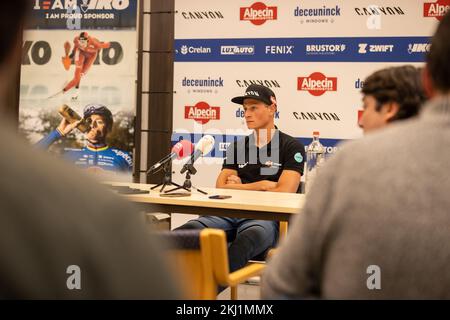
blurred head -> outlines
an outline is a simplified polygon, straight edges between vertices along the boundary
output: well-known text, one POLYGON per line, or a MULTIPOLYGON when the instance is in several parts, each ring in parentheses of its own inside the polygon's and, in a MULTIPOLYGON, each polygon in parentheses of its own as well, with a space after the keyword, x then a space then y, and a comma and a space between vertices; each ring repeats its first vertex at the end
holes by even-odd
POLYGON ((409 65, 407 66, 393 67, 380 70, 370 75, 364 82, 364 86, 362 90, 363 96, 363 107, 364 111, 359 121, 359 126, 363 129, 365 133, 381 128, 394 121, 410 118, 417 115, 421 106, 426 98, 421 79, 421 70, 409 65))
POLYGON ((20 63, 21 38, 22 27, 25 16, 25 12, 29 1, 25 0, 18 0, 16 1, 9 1, 2 3, 2 7, 0 11, 0 110, 3 106, 5 101, 3 101, 6 90, 16 86, 16 83, 14 82, 16 71, 20 63))
POLYGON ((85 32, 81 32, 79 36, 79 46, 82 48, 86 48, 88 44, 88 34, 85 32))
POLYGON ((243 105, 246 123, 249 129, 266 129, 274 127, 274 117, 277 110, 277 104, 275 95, 271 89, 262 85, 252 84, 246 90, 244 96, 239 96, 232 99, 232 102, 243 105))
POLYGON ((426 66, 424 74, 424 85, 428 96, 431 97, 450 94, 450 14, 450 9, 440 22, 432 39, 430 50, 426 58, 426 66))
POLYGON ((87 133, 86 138, 90 143, 97 144, 105 144, 107 135, 112 130, 113 120, 112 114, 110 110, 105 106, 98 104, 90 104, 85 107, 84 112, 84 118, 90 126, 91 130, 87 133))

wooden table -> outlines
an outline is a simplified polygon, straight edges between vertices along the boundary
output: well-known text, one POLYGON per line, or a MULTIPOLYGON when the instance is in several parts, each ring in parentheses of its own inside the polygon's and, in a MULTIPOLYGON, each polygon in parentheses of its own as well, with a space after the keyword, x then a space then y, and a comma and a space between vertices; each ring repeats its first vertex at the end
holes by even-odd
MULTIPOLYGON (((206 191, 209 195, 204 195, 193 190, 190 196, 184 197, 160 197, 158 188, 147 194, 122 194, 126 199, 145 208, 148 212, 176 213, 245 218, 263 220, 267 220, 288 221, 292 215, 300 212, 304 204, 304 195, 300 194, 273 192, 251 191, 236 190, 209 188, 200 188, 201 190, 206 191), (230 199, 210 199, 207 197, 218 194, 223 195, 231 195, 230 199)), ((154 185, 145 184, 121 183, 108 182, 107 185, 116 186, 128 186, 132 188, 144 190, 150 190, 154 185)))

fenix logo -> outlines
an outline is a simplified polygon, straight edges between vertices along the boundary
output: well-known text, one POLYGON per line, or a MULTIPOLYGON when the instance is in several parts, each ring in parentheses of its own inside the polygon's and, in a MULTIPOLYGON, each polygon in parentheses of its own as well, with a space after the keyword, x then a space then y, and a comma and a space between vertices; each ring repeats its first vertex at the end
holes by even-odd
POLYGON ((234 46, 221 46, 221 55, 254 55, 255 51, 254 46, 236 45, 234 46))
POLYGON ((129 0, 65 0, 35 0, 34 10, 65 10, 72 9, 75 7, 79 7, 84 12, 91 10, 126 10, 129 6, 129 0))
POLYGON ((395 45, 369 45, 366 43, 360 43, 358 53, 362 54, 366 54, 367 52, 374 53, 382 53, 393 52, 394 46, 395 45))
POLYGON ((272 45, 274 46, 266 46, 265 48, 265 52, 266 54, 277 55, 292 55, 293 53, 294 46, 292 45, 286 45, 278 46, 272 45))

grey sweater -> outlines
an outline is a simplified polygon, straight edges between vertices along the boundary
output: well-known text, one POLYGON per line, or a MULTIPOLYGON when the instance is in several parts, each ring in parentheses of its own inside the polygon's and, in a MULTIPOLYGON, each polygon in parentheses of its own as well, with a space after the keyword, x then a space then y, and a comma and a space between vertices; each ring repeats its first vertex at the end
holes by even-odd
POLYGON ((395 124, 363 139, 346 144, 322 169, 307 197, 304 209, 291 223, 286 241, 270 263, 262 279, 262 298, 389 299, 431 299, 450 298, 450 96, 429 103, 418 118, 395 124), (372 275, 379 276, 381 289, 369 289, 367 282, 374 284, 372 275), (368 266, 378 266, 380 272, 374 272, 368 266))

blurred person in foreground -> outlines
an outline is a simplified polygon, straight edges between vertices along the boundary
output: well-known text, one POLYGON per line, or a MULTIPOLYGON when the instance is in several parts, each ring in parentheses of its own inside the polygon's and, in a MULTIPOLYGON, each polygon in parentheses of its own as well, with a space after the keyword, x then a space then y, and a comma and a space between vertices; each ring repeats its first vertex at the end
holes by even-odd
POLYGON ((431 101, 423 107, 418 117, 402 121, 345 146, 332 158, 318 175, 306 200, 305 206, 301 213, 295 217, 287 238, 269 265, 262 279, 262 298, 382 299, 450 299, 450 293, 450 208, 450 147, 450 41, 450 11, 440 23, 434 36, 424 72, 424 87, 431 101))
MULTIPOLYGON (((41 152, 32 149, 14 135, 17 129, 10 124, 4 123, 3 118, 0 127, 0 149, 9 151, 3 153, 0 159, 0 299, 172 299, 178 297, 168 274, 153 235, 148 233, 137 212, 110 192, 105 191, 81 172, 76 171, 67 164, 61 163, 41 152)), ((0 98, 4 98, 9 81, 19 63, 21 31, 25 11, 33 5, 27 0, 18 0, 13 2, 5 2, 0 13, 0 98)), ((0 113, 5 115, 6 109, 2 99, 0 113)))
POLYGON ((364 85, 361 91, 363 95, 363 113, 358 122, 359 126, 363 129, 364 133, 375 132, 376 129, 382 128, 390 123, 416 116, 419 112, 422 105, 426 99, 421 77, 421 69, 409 65, 404 66, 390 67, 374 72, 364 80, 364 85))

